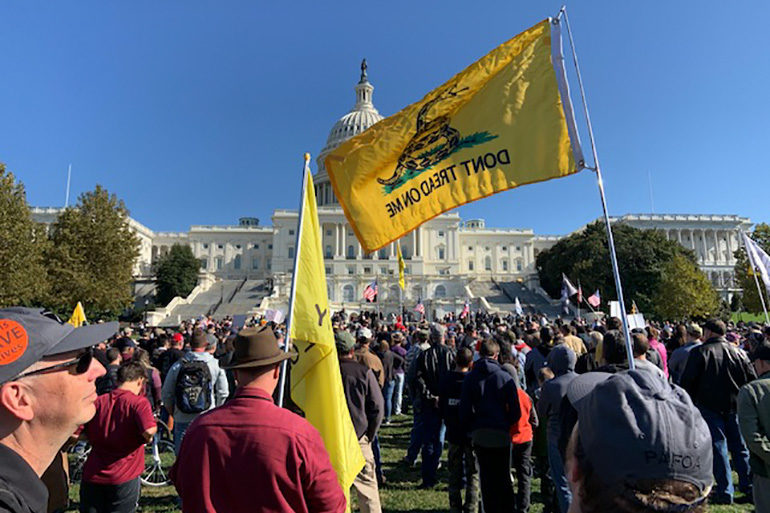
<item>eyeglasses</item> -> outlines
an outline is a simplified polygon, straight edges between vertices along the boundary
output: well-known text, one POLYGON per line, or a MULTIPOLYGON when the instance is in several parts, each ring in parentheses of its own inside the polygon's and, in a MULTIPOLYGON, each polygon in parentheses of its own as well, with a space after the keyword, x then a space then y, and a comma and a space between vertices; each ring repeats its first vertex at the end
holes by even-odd
POLYGON ((41 374, 57 370, 68 369, 74 367, 74 375, 81 375, 87 372, 93 359, 93 348, 89 348, 76 358, 65 362, 64 362, 47 367, 20 374, 12 379, 14 380, 33 375, 41 374))

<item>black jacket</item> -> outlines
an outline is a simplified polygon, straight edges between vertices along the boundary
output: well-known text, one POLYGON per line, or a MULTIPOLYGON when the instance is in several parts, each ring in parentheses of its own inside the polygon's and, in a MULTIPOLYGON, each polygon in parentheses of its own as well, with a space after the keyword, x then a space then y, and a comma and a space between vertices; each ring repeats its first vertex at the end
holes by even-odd
POLYGON ((447 441, 459 445, 467 442, 468 437, 460 422, 459 414, 462 385, 467 373, 453 370, 446 374, 440 382, 440 397, 439 406, 441 416, 446 426, 446 437, 447 441))
POLYGON ((511 426, 517 423, 521 414, 515 382, 509 374, 505 372, 497 361, 489 358, 483 358, 474 363, 474 367, 463 381, 460 408, 460 419, 462 424, 469 433, 479 429, 490 429, 508 432, 511 426))
POLYGON ((714 337, 701 344, 692 348, 688 356, 687 363, 680 379, 680 384, 690 395, 695 405, 719 414, 728 414, 737 412, 737 397, 740 387, 756 378, 756 374, 745 353, 738 348, 730 344, 722 337, 714 337))
POLYGON ((371 442, 377 433, 384 416, 384 402, 382 392, 373 371, 355 360, 342 358, 339 363, 343 387, 348 407, 358 440, 366 433, 371 442))
POLYGON ((421 399, 422 407, 427 408, 432 407, 438 409, 439 386, 442 378, 451 371, 454 365, 454 352, 448 347, 441 344, 433 344, 427 349, 419 354, 416 362, 415 385, 415 390, 421 399))

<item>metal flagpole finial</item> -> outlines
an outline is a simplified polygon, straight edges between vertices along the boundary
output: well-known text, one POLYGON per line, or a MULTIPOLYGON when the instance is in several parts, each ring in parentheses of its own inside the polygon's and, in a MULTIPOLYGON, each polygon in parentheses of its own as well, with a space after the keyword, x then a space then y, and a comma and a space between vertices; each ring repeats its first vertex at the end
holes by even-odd
POLYGON ((311 157, 310 153, 309 152, 305 152, 307 153, 304 153, 304 159, 305 163, 308 163, 310 161, 311 157))

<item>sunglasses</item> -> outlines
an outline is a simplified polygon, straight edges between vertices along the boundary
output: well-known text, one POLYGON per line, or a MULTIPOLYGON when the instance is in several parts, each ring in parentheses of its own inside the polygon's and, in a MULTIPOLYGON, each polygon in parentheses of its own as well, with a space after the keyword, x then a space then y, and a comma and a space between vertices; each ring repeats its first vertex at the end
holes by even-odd
POLYGON ((88 348, 76 358, 71 360, 47 367, 20 374, 12 379, 14 380, 29 376, 41 374, 59 370, 74 368, 73 374, 77 375, 81 375, 87 372, 93 359, 93 348, 88 348))

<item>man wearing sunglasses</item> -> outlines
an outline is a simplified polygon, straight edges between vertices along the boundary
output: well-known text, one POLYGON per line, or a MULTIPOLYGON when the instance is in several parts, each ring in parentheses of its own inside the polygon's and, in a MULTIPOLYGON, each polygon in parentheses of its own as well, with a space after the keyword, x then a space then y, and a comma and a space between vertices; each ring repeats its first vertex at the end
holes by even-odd
POLYGON ((92 346, 107 339, 117 331, 117 323, 105 323, 76 328, 63 322, 54 315, 39 309, 15 307, 0 310, 0 512, 46 512, 48 492, 39 477, 50 464, 62 446, 79 426, 89 421, 95 414, 96 389, 95 380, 106 373, 104 367, 93 358, 92 346))

